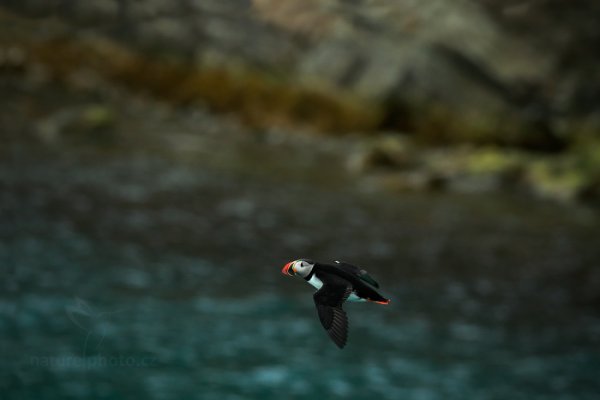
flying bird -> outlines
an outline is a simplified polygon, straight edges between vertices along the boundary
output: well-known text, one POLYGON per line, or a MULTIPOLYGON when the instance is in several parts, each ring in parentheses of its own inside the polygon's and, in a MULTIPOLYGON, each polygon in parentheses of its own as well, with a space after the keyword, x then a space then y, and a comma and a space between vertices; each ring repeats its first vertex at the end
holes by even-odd
POLYGON ((345 301, 358 302, 370 301, 381 304, 388 304, 390 300, 382 296, 376 289, 380 286, 364 269, 347 263, 337 261, 333 264, 325 264, 306 259, 300 259, 287 263, 282 269, 282 274, 301 277, 317 290, 313 297, 321 323, 334 343, 341 349, 346 345, 348 333, 348 321, 347 314, 341 307, 345 301))

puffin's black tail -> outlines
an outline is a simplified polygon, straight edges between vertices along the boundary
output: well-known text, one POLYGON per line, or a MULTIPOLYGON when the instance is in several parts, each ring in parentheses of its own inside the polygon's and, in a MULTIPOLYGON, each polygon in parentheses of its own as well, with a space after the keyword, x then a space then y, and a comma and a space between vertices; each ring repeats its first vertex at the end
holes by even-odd
POLYGON ((378 292, 372 288, 367 285, 362 285, 362 287, 355 287, 356 291, 359 296, 368 300, 374 302, 381 304, 389 304, 390 300, 384 297, 378 292))

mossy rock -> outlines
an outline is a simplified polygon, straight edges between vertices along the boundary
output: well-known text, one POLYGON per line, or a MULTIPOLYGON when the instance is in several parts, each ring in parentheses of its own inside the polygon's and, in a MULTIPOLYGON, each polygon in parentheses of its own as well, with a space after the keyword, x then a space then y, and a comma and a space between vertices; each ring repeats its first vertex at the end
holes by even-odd
POLYGON ((589 181, 590 177, 570 160, 558 157, 552 157, 541 160, 537 160, 529 165, 526 175, 526 182, 533 192, 542 197, 562 201, 571 201, 580 198, 590 183, 589 181))
POLYGON ((466 161, 466 168, 469 173, 474 174, 504 174, 513 172, 522 168, 524 158, 522 154, 506 149, 493 147, 491 148, 487 148, 477 149, 467 156, 466 161))
POLYGON ((96 104, 85 107, 80 113, 76 124, 84 131, 96 131, 109 129, 115 126, 117 118, 114 109, 108 106, 100 104, 96 104))

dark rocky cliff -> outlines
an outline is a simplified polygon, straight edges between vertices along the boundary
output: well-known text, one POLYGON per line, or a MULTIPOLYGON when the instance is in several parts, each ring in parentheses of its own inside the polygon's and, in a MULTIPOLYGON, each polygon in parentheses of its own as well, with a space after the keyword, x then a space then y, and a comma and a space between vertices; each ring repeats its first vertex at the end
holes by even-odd
MULTIPOLYGON (((66 83, 97 82, 115 84, 179 104, 200 104, 218 113, 234 114, 250 128, 278 127, 343 133, 394 132, 406 134, 417 143, 436 146, 442 144, 509 147, 518 150, 570 155, 520 166, 519 181, 535 181, 560 193, 557 197, 577 197, 597 194, 600 172, 600 74, 597 70, 600 8, 591 1, 578 2, 577 7, 553 0, 504 2, 455 0, 451 1, 309 0, 280 2, 267 0, 193 1, 144 0, 133 2, 118 0, 72 1, 6 0, 1 7, 3 70, 24 64, 27 71, 41 67, 45 74, 66 83)), ((369 153, 361 166, 381 158, 369 153)), ((388 146, 383 152, 395 152, 388 146)), ((513 164, 504 160, 499 165, 513 164)))

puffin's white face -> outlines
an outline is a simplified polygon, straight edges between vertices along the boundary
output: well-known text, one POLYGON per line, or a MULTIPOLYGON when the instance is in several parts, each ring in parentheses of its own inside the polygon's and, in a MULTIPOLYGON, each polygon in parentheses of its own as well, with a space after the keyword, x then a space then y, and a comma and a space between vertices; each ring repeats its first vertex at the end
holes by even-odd
POLYGON ((309 275, 313 268, 315 264, 312 260, 304 260, 296 260, 286 264, 282 269, 282 273, 288 275, 292 276, 297 275, 303 278, 305 278, 309 275))

